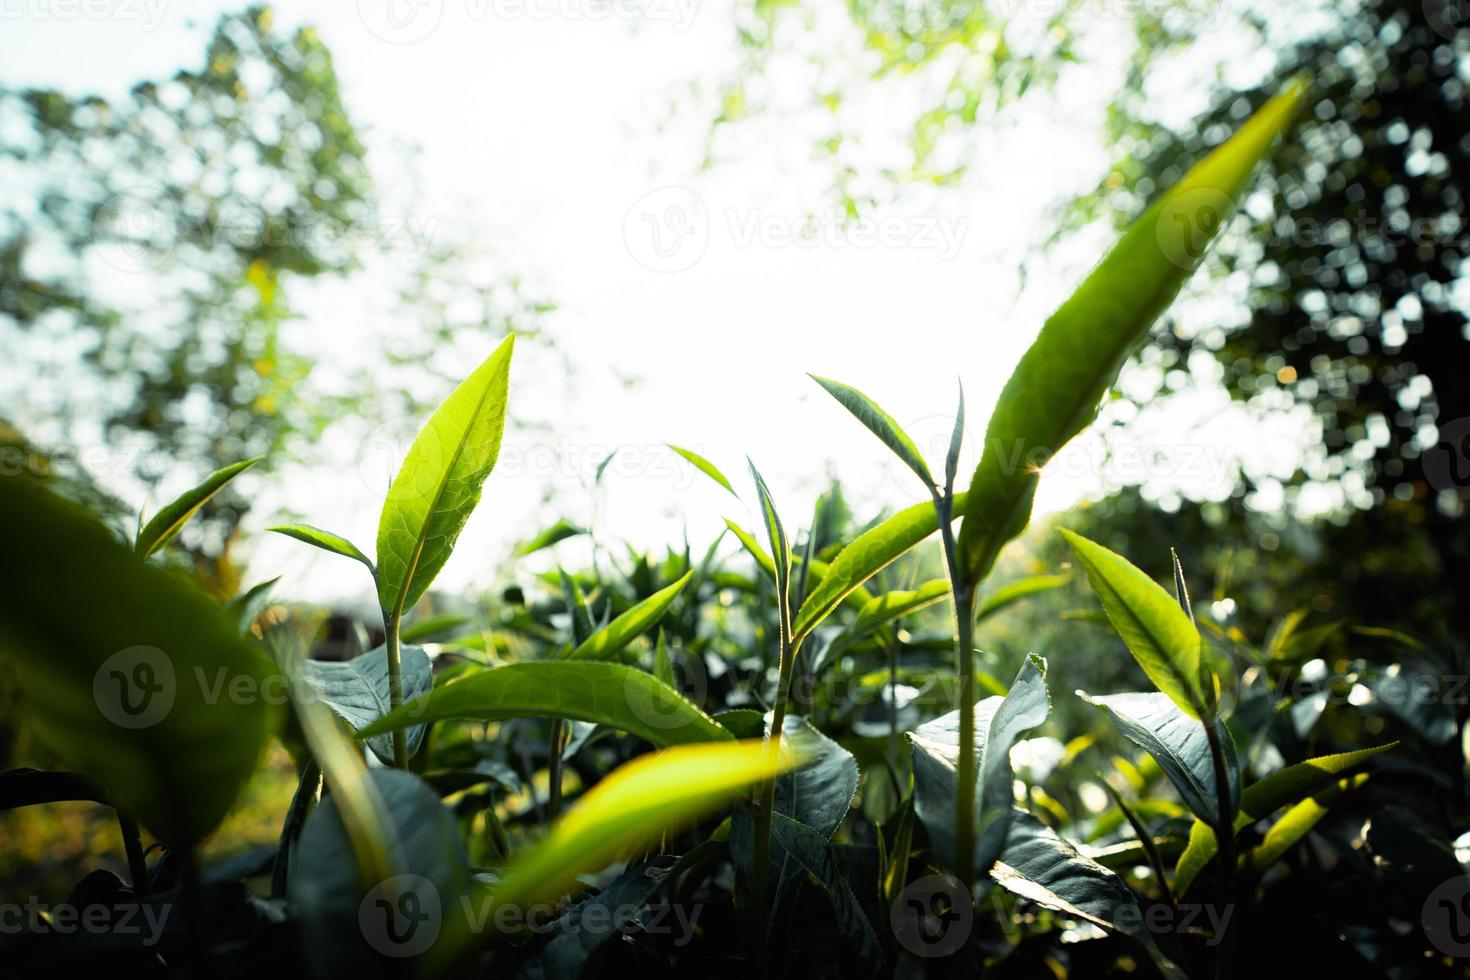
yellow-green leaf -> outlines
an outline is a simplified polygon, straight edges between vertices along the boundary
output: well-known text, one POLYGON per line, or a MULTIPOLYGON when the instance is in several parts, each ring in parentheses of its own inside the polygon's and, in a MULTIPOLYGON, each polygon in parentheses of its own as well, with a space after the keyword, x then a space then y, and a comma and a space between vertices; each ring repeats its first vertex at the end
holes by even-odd
POLYGON ((570 660, 606 660, 612 658, 661 619, 675 599, 690 582, 694 574, 691 570, 675 582, 634 605, 603 628, 595 632, 571 652, 570 660))
POLYGON ((458 536, 480 498, 482 486, 497 460, 505 421, 511 356, 515 335, 508 337, 438 408, 412 444, 390 489, 381 513, 377 541, 378 589, 380 603, 387 617, 396 620, 421 597, 448 558, 458 536))
POLYGON ((1128 355, 1196 268, 1206 246, 1240 198, 1258 162, 1291 119, 1304 87, 1295 82, 1247 121, 1235 136, 1198 164, 1141 215, 1075 291, 1049 318, 1004 387, 988 424, 982 455, 972 478, 958 547, 968 583, 977 585, 989 573, 1002 547, 1026 529, 1041 467, 1088 424, 1128 355))
POLYGON ((1060 531, 1071 546, 1101 602, 1106 615, 1152 683, 1192 719, 1208 721, 1215 713, 1215 692, 1213 678, 1206 679, 1201 652, 1203 643, 1197 629, 1176 599, 1144 573, 1121 556, 1069 530, 1060 531))
POLYGON ((758 739, 717 745, 683 746, 640 758, 619 768, 586 793, 551 831, 512 863, 492 897, 496 906, 522 907, 555 899, 574 883, 577 875, 597 871, 615 859, 738 798, 748 787, 767 781, 792 766, 797 759, 788 751, 776 751, 758 739))

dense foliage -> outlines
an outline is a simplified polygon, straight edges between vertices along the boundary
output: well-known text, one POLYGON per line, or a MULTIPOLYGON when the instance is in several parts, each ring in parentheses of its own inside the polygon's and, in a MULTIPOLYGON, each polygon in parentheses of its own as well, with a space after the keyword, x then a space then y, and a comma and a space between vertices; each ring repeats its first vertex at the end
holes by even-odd
MULTIPOLYGON (((866 394, 825 377, 814 379, 910 470, 925 494, 897 513, 855 519, 835 487, 802 527, 790 521, 753 463, 748 484, 687 449, 676 450, 757 527, 733 519, 707 546, 654 555, 605 556, 473 603, 431 591, 496 464, 515 397, 512 334, 427 417, 387 494, 371 548, 303 522, 271 529, 338 556, 382 614, 351 626, 345 657, 319 613, 262 583, 221 602, 165 557, 187 523, 257 459, 227 465, 121 537, 46 467, 0 478, 1 678, 16 710, 0 802, 5 811, 88 800, 115 810, 125 876, 99 868, 3 937, 5 960, 28 974, 66 964, 155 975, 372 974, 576 976, 619 970, 835 975, 1233 975, 1278 968, 1297 953, 1336 971, 1452 975, 1469 885, 1452 841, 1464 828, 1456 673, 1405 669, 1394 650, 1433 660, 1417 638, 1364 618, 1308 625, 1305 611, 1263 608, 1273 593, 1188 560, 1190 542, 1119 536, 1100 511, 1027 532, 1039 467, 1090 423, 1122 366, 1202 258, 1165 245, 1181 214, 1202 242, 1216 234, 1305 93, 1293 82, 1155 200, 1043 327, 998 400, 974 474, 959 474, 963 395, 946 459, 926 460, 903 429, 866 394), (257 780, 263 755, 286 752, 297 788, 274 808, 275 843, 218 861, 201 848, 257 780), (1439 798, 1438 813, 1393 804, 1408 793, 1439 798), (1205 214, 1184 207, 1204 192, 1226 204, 1205 214), (1041 545, 1019 560, 1015 540, 1041 545)), ((516 562, 541 563, 586 533, 562 520, 517 548, 516 562)))

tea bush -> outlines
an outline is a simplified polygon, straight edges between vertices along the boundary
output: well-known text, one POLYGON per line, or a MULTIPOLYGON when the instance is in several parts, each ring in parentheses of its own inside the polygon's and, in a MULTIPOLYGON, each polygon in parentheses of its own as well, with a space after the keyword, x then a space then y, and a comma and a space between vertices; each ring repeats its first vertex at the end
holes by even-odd
MULTIPOLYGON (((1043 327, 998 399, 976 471, 960 485, 961 393, 950 450, 938 467, 873 399, 838 381, 814 379, 911 471, 925 493, 910 507, 858 526, 834 492, 803 529, 789 524, 754 463, 747 494, 716 463, 677 449, 719 492, 759 510, 760 529, 732 522, 709 546, 542 576, 535 595, 512 588, 481 606, 435 613, 424 601, 495 466, 513 393, 509 337, 425 421, 388 493, 372 548, 302 523, 271 529, 342 557, 381 610, 380 637, 343 661, 310 657, 320 618, 262 584, 221 605, 158 556, 189 518, 253 460, 222 469, 155 515, 127 542, 29 474, 1 479, 0 648, 19 714, 18 761, 45 763, 0 774, 0 807, 87 800, 114 808, 129 874, 90 872, 60 904, 5 908, 3 962, 27 975, 64 964, 150 975, 445 975, 567 977, 625 971, 848 975, 1237 975, 1296 964, 1403 976, 1445 972, 1464 949, 1466 879, 1448 830, 1370 794, 1369 779, 1464 795, 1451 691, 1421 689, 1428 676, 1358 664, 1334 678, 1314 656, 1333 631, 1289 616, 1267 637, 1251 637, 1189 598, 1204 576, 1173 558, 1160 586, 1161 554, 1124 555, 1062 528, 1073 566, 992 582, 1005 547, 1027 529, 1041 465, 1088 424, 1126 357, 1186 279, 1303 93, 1298 83, 1276 98, 1149 208, 1043 327), (1057 620, 1060 631, 1111 630, 1132 658, 1077 669, 1028 651, 997 652, 985 638, 1008 608, 1075 595, 1086 581, 1091 612, 1057 620), (202 860, 200 846, 230 813, 270 745, 289 751, 298 777, 274 846, 223 862, 202 860), (1065 691, 1057 675, 1146 679, 1148 689, 1065 691), (736 539, 750 563, 720 560, 726 539, 736 539)), ((517 549, 523 559, 585 532, 561 520, 517 549)), ((1089 631, 1069 655, 1108 659, 1122 650, 1089 631)), ((1413 645, 1413 639, 1354 623, 1364 641, 1413 645)))

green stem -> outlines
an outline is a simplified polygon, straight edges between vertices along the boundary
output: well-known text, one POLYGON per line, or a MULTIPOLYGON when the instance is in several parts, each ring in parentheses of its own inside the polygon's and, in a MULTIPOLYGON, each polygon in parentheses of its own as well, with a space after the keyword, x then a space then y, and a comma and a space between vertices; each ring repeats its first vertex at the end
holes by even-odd
MULTIPOLYGON (((396 710, 404 701, 399 638, 400 627, 399 616, 395 614, 385 616, 385 646, 388 668, 390 708, 396 710)), ((402 769, 408 768, 407 740, 405 728, 399 727, 392 732, 394 767, 402 769)))
MULTIPOLYGON (((1215 828, 1217 843, 1217 860, 1220 870, 1220 887, 1221 915, 1229 910, 1234 900, 1236 861, 1234 834, 1234 811, 1231 798, 1229 777, 1217 720, 1211 719, 1204 724, 1208 742, 1217 791, 1217 807, 1219 818, 1215 828)), ((1217 975, 1226 976, 1231 943, 1228 935, 1220 937, 1216 967, 1217 975)))
MULTIPOLYGON (((760 924, 754 931, 754 939, 758 946, 763 963, 765 930, 764 923, 767 915, 766 898, 768 871, 770 862, 775 785, 773 778, 760 786, 754 811, 754 828, 752 883, 754 921, 760 924)), ((783 620, 781 634, 781 663, 776 696, 768 738, 771 752, 780 752, 790 687, 793 673, 796 650, 788 645, 789 627, 783 620)))
POLYGON ((136 822, 121 811, 115 811, 124 846, 134 893, 139 898, 147 897, 149 891, 149 885, 146 861, 140 833, 136 822))
POLYGON ((302 769, 297 788, 289 805, 280 837, 272 875, 271 896, 275 898, 285 898, 290 854, 305 822, 310 808, 319 798, 322 785, 322 773, 314 760, 308 760, 302 769))
POLYGON ((562 755, 565 732, 565 721, 560 718, 552 719, 549 741, 548 777, 549 781, 548 798, 548 824, 553 823, 559 815, 562 803, 562 755))
POLYGON ((975 691, 974 662, 974 590, 965 580, 959 567, 953 528, 953 494, 947 490, 943 493, 936 492, 934 497, 945 560, 951 584, 955 623, 957 665, 960 685, 958 710, 960 715, 959 754, 956 772, 956 873, 967 888, 973 883, 976 765, 974 739, 975 720, 974 715, 975 691))

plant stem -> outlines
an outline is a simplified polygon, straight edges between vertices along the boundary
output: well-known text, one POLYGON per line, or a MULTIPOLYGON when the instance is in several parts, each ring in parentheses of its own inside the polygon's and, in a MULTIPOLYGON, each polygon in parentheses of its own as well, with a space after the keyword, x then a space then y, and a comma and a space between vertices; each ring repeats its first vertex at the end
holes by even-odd
MULTIPOLYGON (((1220 914, 1227 914, 1234 900, 1236 858, 1234 840, 1234 810, 1230 792, 1229 774, 1225 762, 1218 720, 1212 719, 1204 724, 1216 783, 1218 819, 1215 829, 1217 841, 1217 860, 1220 870, 1220 914)), ((1225 964, 1229 957, 1229 936, 1221 936, 1219 944, 1219 952, 1216 967, 1218 976, 1229 975, 1225 964)))
POLYGON ((119 810, 115 810, 129 867, 129 874, 135 895, 140 898, 146 897, 150 891, 145 856, 138 827, 135 821, 119 810))
POLYGON ((549 741, 548 777, 549 781, 548 794, 548 825, 556 820, 560 812, 562 800, 562 753, 565 730, 565 721, 560 718, 552 719, 549 741))
MULTIPOLYGON (((752 877, 753 911, 759 922, 763 922, 766 914, 766 889, 770 860, 775 784, 774 778, 762 784, 759 790, 754 815, 754 832, 752 877)), ((768 737, 770 751, 776 753, 780 751, 788 700, 794 665, 796 650, 788 645, 789 624, 784 621, 790 613, 784 611, 781 633, 781 662, 776 695, 768 737)), ((761 927, 754 931, 763 958, 765 929, 761 927)))
POLYGON ((958 709, 960 714, 959 753, 956 774, 956 873, 968 890, 973 881, 976 764, 974 741, 974 713, 975 689, 973 649, 974 607, 974 590, 965 580, 959 567, 953 528, 953 496, 950 490, 936 492, 934 498, 944 554, 951 584, 955 623, 957 665, 960 684, 958 709))
POLYGON ((284 898, 286 894, 290 853, 303 827, 310 808, 319 798, 322 785, 322 773, 314 760, 308 760, 302 769, 297 788, 290 803, 284 822, 272 874, 271 898, 284 898))
MULTIPOLYGON (((390 708, 396 710, 404 701, 401 667, 399 634, 400 630, 400 617, 396 613, 385 616, 385 647, 388 669, 390 708)), ((407 742, 406 730, 400 726, 392 732, 392 740, 395 768, 405 769, 408 767, 407 742)))

